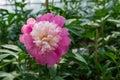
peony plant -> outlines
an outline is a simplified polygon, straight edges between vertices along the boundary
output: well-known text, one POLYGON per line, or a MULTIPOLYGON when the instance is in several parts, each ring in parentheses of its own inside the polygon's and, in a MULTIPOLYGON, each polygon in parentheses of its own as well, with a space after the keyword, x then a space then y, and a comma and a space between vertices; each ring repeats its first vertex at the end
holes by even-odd
POLYGON ((26 48, 27 52, 33 57, 34 57, 39 64, 44 65, 52 66, 56 63, 60 61, 60 59, 62 56, 62 55, 66 54, 69 48, 70 42, 70 40, 68 30, 67 28, 63 28, 63 26, 65 22, 65 18, 59 15, 54 15, 52 13, 48 13, 41 16, 36 18, 38 19, 30 18, 27 20, 27 24, 23 25, 22 29, 21 30, 22 34, 20 36, 20 42, 23 43, 26 48))

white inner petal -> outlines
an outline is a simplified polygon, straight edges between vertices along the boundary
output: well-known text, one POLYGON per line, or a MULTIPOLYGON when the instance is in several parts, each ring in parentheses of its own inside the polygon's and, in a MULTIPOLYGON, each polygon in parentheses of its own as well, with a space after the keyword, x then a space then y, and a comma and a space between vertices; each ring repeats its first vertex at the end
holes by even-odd
POLYGON ((34 40, 33 43, 34 41, 35 45, 39 47, 42 53, 45 53, 46 51, 55 50, 55 49, 58 45, 58 43, 60 39, 60 34, 59 34, 61 30, 56 24, 51 22, 45 21, 41 21, 35 24, 31 33, 31 35, 34 40))

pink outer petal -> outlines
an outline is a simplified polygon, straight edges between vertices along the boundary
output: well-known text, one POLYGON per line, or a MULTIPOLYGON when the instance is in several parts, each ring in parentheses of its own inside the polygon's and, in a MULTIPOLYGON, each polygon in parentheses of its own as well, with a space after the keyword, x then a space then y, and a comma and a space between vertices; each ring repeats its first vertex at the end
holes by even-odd
POLYGON ((66 54, 69 48, 68 46, 60 46, 58 47, 57 47, 55 51, 57 55, 61 57, 62 55, 66 54))
POLYGON ((32 48, 34 45, 32 37, 28 34, 24 34, 20 36, 20 40, 23 44, 24 42, 24 46, 25 45, 27 50, 32 48))
POLYGON ((63 26, 65 22, 65 18, 61 16, 57 15, 56 15, 53 20, 53 22, 57 24, 58 26, 63 27, 63 26))
POLYGON ((46 64, 49 66, 53 66, 55 63, 60 61, 60 57, 57 56, 55 52, 51 52, 43 54, 42 54, 38 57, 36 59, 38 62, 39 63, 43 65, 47 65, 46 64))
POLYGON ((60 35, 61 35, 61 40, 59 41, 59 45, 68 46, 70 45, 70 40, 69 36, 68 29, 64 28, 62 28, 62 31, 60 35), (63 45, 63 43, 64 43, 64 44, 63 45))
POLYGON ((63 27, 62 32, 60 35, 61 35, 61 39, 58 44, 59 45, 56 49, 55 52, 56 52, 58 56, 62 56, 63 54, 67 53, 68 49, 69 49, 70 41, 68 31, 65 27, 64 29, 63 27))
POLYGON ((38 22, 41 21, 47 21, 51 22, 53 20, 54 16, 52 13, 49 13, 45 14, 43 16, 37 17, 36 21, 38 22))
POLYGON ((41 54, 39 57, 35 57, 35 58, 39 64, 44 65, 46 65, 47 64, 45 56, 41 54))
POLYGON ((40 54, 40 52, 39 48, 33 45, 31 48, 32 49, 27 49, 28 53, 35 58, 39 58, 40 54))
POLYGON ((33 27, 36 21, 32 18, 30 18, 27 20, 27 24, 22 27, 21 32, 24 33, 28 33, 28 34, 32 31, 32 27, 33 27))
POLYGON ((24 25, 21 30, 22 33, 30 33, 32 31, 32 27, 31 26, 33 25, 24 25))
POLYGON ((60 57, 57 56, 55 52, 51 53, 46 54, 47 62, 48 67, 49 66, 53 66, 55 63, 60 61, 60 57))
POLYGON ((32 37, 28 34, 22 34, 24 35, 20 35, 20 40, 23 44, 24 42, 24 46, 25 45, 28 52, 31 56, 35 57, 39 57, 40 52, 39 54, 39 48, 35 46, 35 43, 34 45, 32 37))
POLYGON ((24 41, 24 36, 23 35, 24 34, 20 35, 19 39, 22 44, 24 41))
POLYGON ((35 24, 36 20, 34 18, 30 18, 27 20, 27 24, 35 24))

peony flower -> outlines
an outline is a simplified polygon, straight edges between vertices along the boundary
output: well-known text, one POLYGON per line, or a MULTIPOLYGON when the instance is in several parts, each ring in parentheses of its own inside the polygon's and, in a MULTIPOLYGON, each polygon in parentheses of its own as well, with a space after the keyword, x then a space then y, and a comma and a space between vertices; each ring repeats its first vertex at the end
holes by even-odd
POLYGON ((36 19, 36 20, 32 18, 30 18, 27 20, 27 24, 24 25, 21 30, 22 34, 20 36, 20 42, 22 42, 26 48, 27 52, 33 57, 34 57, 39 64, 44 65, 52 66, 56 63, 60 61, 61 56, 67 53, 70 43, 69 34, 67 29, 65 28, 63 28, 63 26, 65 22, 65 18, 61 16, 57 15, 55 17, 52 13, 48 13, 41 16, 36 19))

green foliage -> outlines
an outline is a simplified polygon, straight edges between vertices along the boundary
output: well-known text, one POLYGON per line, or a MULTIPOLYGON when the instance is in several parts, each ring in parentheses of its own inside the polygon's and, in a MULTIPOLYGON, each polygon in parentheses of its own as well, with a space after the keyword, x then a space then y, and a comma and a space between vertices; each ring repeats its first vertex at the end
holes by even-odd
MULTIPOLYGON (((0 9, 0 80, 119 80, 120 78, 120 14, 120 0, 60 0, 60 2, 65 5, 61 8, 54 5, 54 1, 48 5, 48 10, 43 10, 34 14, 33 15, 32 10, 29 10, 25 9, 26 4, 25 0, 21 0, 21 2, 15 2, 15 0, 13 5, 15 9, 13 13, 5 9, 0 9), (19 41, 19 36, 21 32, 20 30, 23 25, 25 24, 27 19, 31 17, 35 17, 42 14, 46 13, 47 11, 51 12, 55 14, 59 14, 65 17, 66 18, 66 22, 64 26, 64 27, 68 28, 70 34, 69 35, 71 40, 71 44, 68 53, 62 57, 61 61, 53 66, 53 67, 42 66, 37 63, 26 51, 24 46, 19 41)), ((42 6, 45 7, 45 5, 42 6)))

